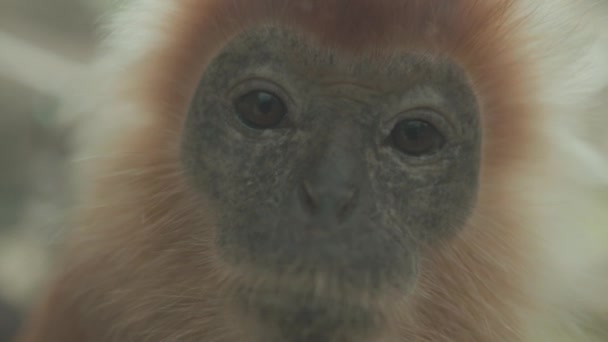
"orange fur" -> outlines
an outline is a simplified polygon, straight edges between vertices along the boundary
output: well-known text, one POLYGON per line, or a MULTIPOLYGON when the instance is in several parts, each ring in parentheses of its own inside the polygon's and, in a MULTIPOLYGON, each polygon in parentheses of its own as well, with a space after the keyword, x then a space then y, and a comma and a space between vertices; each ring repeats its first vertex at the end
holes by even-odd
POLYGON ((181 126, 197 83, 207 63, 231 35, 256 23, 274 22, 297 26, 316 35, 322 43, 356 53, 370 50, 411 49, 450 56, 467 70, 481 103, 484 127, 482 188, 476 213, 464 231, 455 239, 435 249, 426 251, 421 266, 421 278, 412 297, 397 303, 390 341, 463 342, 523 341, 524 313, 536 307, 524 281, 534 269, 532 251, 536 242, 521 221, 528 213, 526 199, 510 190, 511 180, 542 152, 543 142, 535 128, 541 126, 541 108, 534 100, 536 89, 531 76, 533 63, 516 48, 526 40, 520 20, 513 10, 514 0, 419 0, 403 1, 381 0, 183 0, 158 23, 164 35, 129 67, 129 72, 116 78, 120 81, 115 101, 133 103, 146 119, 111 144, 115 157, 95 165, 97 178, 93 192, 86 197, 85 208, 52 291, 34 316, 21 341, 29 342, 133 340, 176 341, 247 341, 221 312, 221 287, 229 277, 214 258, 212 208, 193 197, 179 172, 178 151, 181 126))

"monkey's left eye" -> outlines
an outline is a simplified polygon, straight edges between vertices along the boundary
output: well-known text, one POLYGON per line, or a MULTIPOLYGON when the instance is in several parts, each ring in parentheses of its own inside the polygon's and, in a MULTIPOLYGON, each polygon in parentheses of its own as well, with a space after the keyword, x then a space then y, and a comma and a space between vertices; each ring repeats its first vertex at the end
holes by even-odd
POLYGON ((242 121, 249 126, 258 129, 267 129, 276 127, 280 124, 287 112, 286 106, 278 96, 269 92, 261 91, 252 91, 238 98, 234 104, 237 114, 242 121))
POLYGON ((445 139, 435 126, 428 122, 423 120, 403 120, 395 125, 391 133, 392 144, 402 152, 409 155, 418 157, 424 155, 433 153, 440 149, 445 144, 445 139))

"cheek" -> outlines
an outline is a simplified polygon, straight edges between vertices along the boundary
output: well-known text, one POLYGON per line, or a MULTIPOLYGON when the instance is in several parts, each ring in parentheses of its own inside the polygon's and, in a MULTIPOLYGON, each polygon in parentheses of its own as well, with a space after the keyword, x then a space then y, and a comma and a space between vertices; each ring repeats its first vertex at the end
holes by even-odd
POLYGON ((377 177, 371 177, 375 193, 380 194, 377 201, 377 209, 386 225, 398 227, 403 230, 403 234, 408 235, 416 240, 431 241, 447 237, 462 228, 471 213, 477 198, 480 165, 477 144, 472 144, 460 152, 433 165, 421 166, 407 166, 399 165, 390 158, 384 158, 376 168, 377 177))
POLYGON ((184 158, 187 162, 190 175, 196 184, 198 192, 203 193, 221 209, 219 216, 232 219, 250 220, 260 209, 273 207, 282 201, 289 179, 286 171, 294 167, 294 158, 287 158, 294 155, 294 147, 290 148, 287 137, 270 138, 266 141, 254 140, 227 123, 231 111, 225 107, 212 105, 190 114, 186 127, 187 131, 184 142, 184 158))

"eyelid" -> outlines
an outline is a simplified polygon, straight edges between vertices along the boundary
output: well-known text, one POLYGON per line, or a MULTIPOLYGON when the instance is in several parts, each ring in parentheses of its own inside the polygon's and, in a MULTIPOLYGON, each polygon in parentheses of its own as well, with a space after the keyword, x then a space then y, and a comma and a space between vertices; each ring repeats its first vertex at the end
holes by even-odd
POLYGON ((236 98, 243 95, 252 90, 264 90, 275 94, 285 101, 289 111, 292 109, 295 103, 289 92, 286 91, 285 88, 274 82, 265 78, 251 76, 240 81, 236 84, 228 88, 228 98, 236 98))

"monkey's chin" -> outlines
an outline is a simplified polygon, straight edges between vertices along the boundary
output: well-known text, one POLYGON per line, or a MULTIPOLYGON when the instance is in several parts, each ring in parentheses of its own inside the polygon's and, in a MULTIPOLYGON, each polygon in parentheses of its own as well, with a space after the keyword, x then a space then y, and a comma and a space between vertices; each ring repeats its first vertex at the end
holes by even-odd
POLYGON ((227 306, 230 324, 234 324, 236 329, 243 330, 247 341, 282 342, 309 341, 313 342, 336 341, 362 342, 373 341, 386 341, 391 340, 377 337, 389 333, 388 317, 394 317, 407 295, 397 288, 367 289, 356 286, 348 286, 348 279, 338 276, 331 279, 327 275, 314 277, 300 275, 253 278, 239 278, 239 282, 225 288, 228 300, 227 306))
POLYGON ((340 301, 310 293, 306 294, 285 290, 273 292, 259 291, 250 292, 246 295, 236 296, 231 305, 231 310, 233 318, 253 341, 284 342, 304 342, 347 341, 358 342, 377 340, 373 336, 382 331, 384 325, 383 312, 372 305, 365 305, 358 301, 340 301))

